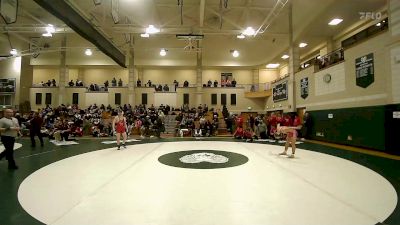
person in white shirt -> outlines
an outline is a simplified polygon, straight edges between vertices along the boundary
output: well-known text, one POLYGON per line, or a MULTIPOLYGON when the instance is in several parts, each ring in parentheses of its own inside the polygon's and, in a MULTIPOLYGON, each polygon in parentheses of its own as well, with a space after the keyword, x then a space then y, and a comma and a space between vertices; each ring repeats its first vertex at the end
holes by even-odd
POLYGON ((8 161, 8 169, 13 170, 19 169, 15 162, 14 157, 14 147, 15 139, 17 136, 20 130, 19 124, 17 119, 13 117, 14 113, 12 109, 5 109, 4 112, 4 117, 0 119, 0 126, 1 140, 4 146, 5 150, 1 153, 0 154, 0 161, 5 156, 8 161))

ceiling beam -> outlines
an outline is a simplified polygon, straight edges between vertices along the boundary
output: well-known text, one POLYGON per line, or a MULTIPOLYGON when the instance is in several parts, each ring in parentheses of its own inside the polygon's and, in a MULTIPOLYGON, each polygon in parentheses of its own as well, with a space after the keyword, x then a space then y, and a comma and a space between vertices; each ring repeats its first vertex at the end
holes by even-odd
MULTIPOLYGON (((228 5, 228 9, 247 9, 261 11, 268 11, 273 9, 272 7, 256 6, 248 6, 250 7, 244 6, 234 6, 228 5)), ((156 6, 161 7, 177 7, 177 5, 175 4, 171 4, 159 3, 161 4, 156 4, 156 6)), ((219 4, 207 4, 207 7, 218 8, 219 8, 219 4)), ((193 7, 197 7, 200 5, 194 4, 187 4, 186 1, 184 6, 193 7)))
POLYGON ((84 38, 93 44, 106 55, 113 59, 116 63, 122 67, 126 68, 126 58, 124 54, 107 38, 96 29, 92 26, 93 25, 89 22, 76 11, 64 0, 34 0, 36 3, 62 21, 70 27, 77 33, 84 38))
MULTIPOLYGON (((225 17, 222 17, 222 21, 223 20, 230 24, 238 29, 243 31, 244 29, 244 28, 235 22, 225 17)), ((219 13, 213 9, 207 7, 206 10, 218 16, 220 16, 220 13, 219 13)))
POLYGON ((203 27, 204 25, 205 9, 205 0, 201 0, 200 4, 200 8, 199 23, 200 27, 203 27))

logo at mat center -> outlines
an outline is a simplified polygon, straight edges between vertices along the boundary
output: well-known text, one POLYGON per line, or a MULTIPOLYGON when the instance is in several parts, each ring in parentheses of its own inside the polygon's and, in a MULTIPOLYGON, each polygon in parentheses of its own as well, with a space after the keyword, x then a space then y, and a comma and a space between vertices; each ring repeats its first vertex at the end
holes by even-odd
POLYGON ((199 153, 195 153, 188 155, 182 156, 184 157, 179 158, 180 161, 184 163, 199 163, 203 162, 214 163, 225 163, 229 161, 229 158, 222 155, 206 152, 203 152, 199 153))
POLYGON ((165 165, 182 168, 193 169, 211 169, 226 168, 230 167, 239 166, 246 163, 249 159, 244 155, 238 153, 226 151, 216 150, 206 150, 192 150, 171 152, 160 156, 158 159, 159 162, 165 165))

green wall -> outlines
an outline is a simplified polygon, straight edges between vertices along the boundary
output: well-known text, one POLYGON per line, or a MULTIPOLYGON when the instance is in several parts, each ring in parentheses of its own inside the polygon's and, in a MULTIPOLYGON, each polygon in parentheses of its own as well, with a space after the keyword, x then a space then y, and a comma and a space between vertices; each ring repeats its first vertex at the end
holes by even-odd
POLYGON ((400 105, 386 105, 384 106, 379 106, 337 109, 327 110, 309 111, 310 114, 313 120, 313 126, 311 135, 312 139, 336 143, 385 151, 394 154, 400 154, 400 149, 399 144, 396 144, 396 138, 399 139, 400 137, 398 130, 400 126, 400 119, 393 119, 393 111, 400 111, 400 105), (328 114, 332 114, 334 118, 328 118, 328 114), (323 133, 323 136, 318 135, 318 133, 323 133), (352 136, 350 141, 347 136, 352 136))

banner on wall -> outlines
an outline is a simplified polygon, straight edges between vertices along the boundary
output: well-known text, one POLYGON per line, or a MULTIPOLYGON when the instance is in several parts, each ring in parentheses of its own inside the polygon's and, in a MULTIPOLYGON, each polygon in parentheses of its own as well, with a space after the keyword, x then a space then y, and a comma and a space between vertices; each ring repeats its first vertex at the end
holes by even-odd
POLYGON ((232 77, 233 77, 232 73, 221 73, 221 85, 222 87, 227 86, 228 82, 230 85, 231 80, 232 82, 232 77))
POLYGON ((373 52, 369 54, 358 58, 357 57, 355 61, 356 75, 356 85, 365 88, 367 87, 374 82, 374 65, 373 52))
POLYGON ((273 101, 276 102, 286 100, 288 99, 288 85, 287 87, 288 81, 285 81, 285 82, 278 84, 273 87, 273 101))
POLYGON ((302 93, 300 93, 302 98, 304 99, 308 97, 309 91, 309 86, 308 77, 301 79, 300 82, 300 92, 302 93))

